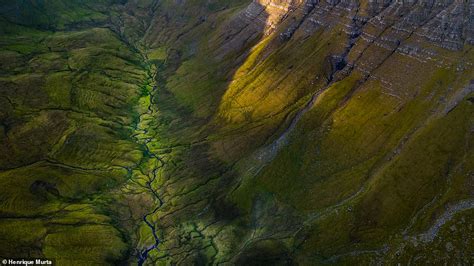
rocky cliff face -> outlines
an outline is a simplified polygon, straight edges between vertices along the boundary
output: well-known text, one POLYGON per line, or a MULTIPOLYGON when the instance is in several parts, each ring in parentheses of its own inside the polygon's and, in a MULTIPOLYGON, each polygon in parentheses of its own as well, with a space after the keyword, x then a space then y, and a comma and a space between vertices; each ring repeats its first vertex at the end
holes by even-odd
MULTIPOLYGON (((229 27, 239 32, 240 36, 235 36, 233 40, 224 43, 224 47, 231 45, 239 47, 236 40, 253 40, 258 32, 262 32, 266 35, 277 30, 279 36, 280 46, 297 34, 294 38, 302 42, 306 39, 318 34, 322 31, 335 30, 343 31, 345 36, 336 44, 339 48, 332 52, 330 64, 333 72, 339 71, 341 75, 346 75, 354 69, 376 78, 375 70, 392 55, 399 54, 415 59, 420 62, 448 66, 454 62, 445 56, 445 51, 460 51, 467 45, 472 44, 472 4, 464 1, 389 1, 310 1, 294 2, 286 1, 286 5, 279 2, 259 2, 255 1, 233 21, 239 22, 229 27), (243 25, 253 25, 254 29, 252 33, 242 32, 243 25), (377 56, 365 56, 366 50, 376 50, 377 56), (239 24, 242 20, 247 22, 239 24)), ((387 89, 395 84, 396 80, 384 80, 387 89)))
POLYGON ((65 1, 10 1, 0 8, 0 80, 0 179, 3 185, 0 206, 0 233, 9 244, 0 246, 0 256, 52 256, 62 263, 217 264, 286 264, 311 265, 318 264, 473 263, 474 179, 473 119, 474 37, 474 1, 310 0, 198 1, 65 1))
MULTIPOLYGON (((311 1, 253 1, 241 15, 243 20, 254 21, 254 25, 264 24, 265 33, 275 29, 279 23, 299 9, 306 15, 304 25, 306 31, 310 34, 322 27, 330 27, 340 23, 345 25, 347 33, 357 36, 363 32, 370 36, 370 26, 374 30, 383 31, 388 28, 394 31, 393 42, 400 41, 404 35, 415 35, 417 40, 430 41, 446 49, 457 50, 461 49, 465 44, 473 44, 473 1, 335 1, 311 1)), ((298 24, 304 24, 300 20, 298 24)), ((295 30, 290 28, 287 30, 295 30)))

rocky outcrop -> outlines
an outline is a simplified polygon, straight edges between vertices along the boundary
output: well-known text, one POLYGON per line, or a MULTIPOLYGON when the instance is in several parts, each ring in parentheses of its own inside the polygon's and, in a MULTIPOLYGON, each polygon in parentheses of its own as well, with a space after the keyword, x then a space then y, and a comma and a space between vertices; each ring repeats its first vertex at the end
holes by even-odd
POLYGON ((256 40, 275 31, 278 25, 294 11, 306 3, 304 0, 253 0, 245 9, 240 12, 227 24, 222 28, 222 32, 217 42, 221 46, 218 50, 219 57, 221 58, 232 51, 237 51, 256 40))
MULTIPOLYGON (((357 32, 348 21, 353 20, 368 24, 362 30, 368 37, 373 32, 373 28, 392 31, 394 36, 389 41, 397 42, 397 36, 413 35, 447 49, 458 50, 462 48, 464 44, 473 44, 474 36, 474 1, 393 1, 389 0, 377 1, 344 0, 340 1, 333 0, 320 1, 309 0, 302 3, 291 3, 292 8, 284 8, 286 12, 294 10, 294 6, 300 7, 306 5, 314 6, 313 10, 307 18, 308 22, 305 26, 308 32, 314 32, 317 28, 330 27, 340 24, 346 27, 348 33, 357 34, 357 32)), ((281 14, 273 9, 266 9, 271 17, 276 18, 281 14)), ((274 6, 268 2, 266 6, 274 6)))

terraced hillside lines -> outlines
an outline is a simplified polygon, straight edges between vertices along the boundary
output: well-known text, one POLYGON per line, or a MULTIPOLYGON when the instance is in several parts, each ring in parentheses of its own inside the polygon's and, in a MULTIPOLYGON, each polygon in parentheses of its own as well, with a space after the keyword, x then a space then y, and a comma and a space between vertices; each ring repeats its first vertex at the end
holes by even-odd
POLYGON ((1 249, 2 257, 34 256, 55 258, 58 263, 66 264, 81 262, 91 264, 113 263, 125 259, 128 255, 128 245, 122 231, 118 229, 114 220, 108 213, 107 192, 127 180, 129 171, 142 157, 139 146, 128 138, 133 116, 130 111, 139 92, 139 85, 146 75, 138 64, 139 59, 107 29, 95 28, 56 33, 32 29, 2 21, 2 29, 9 29, 2 35, 1 50, 2 61, 1 86, 2 99, 7 99, 8 104, 1 104, 2 124, 2 150, 0 179, 2 184, 1 219, 2 240, 1 249))

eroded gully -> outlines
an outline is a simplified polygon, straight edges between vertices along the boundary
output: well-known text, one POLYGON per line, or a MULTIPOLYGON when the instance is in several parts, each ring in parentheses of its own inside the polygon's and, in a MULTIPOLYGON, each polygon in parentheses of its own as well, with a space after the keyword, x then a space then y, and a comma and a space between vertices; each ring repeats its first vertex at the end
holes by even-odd
POLYGON ((150 145, 158 140, 148 131, 149 123, 155 119, 156 115, 156 110, 154 106, 153 97, 157 87, 155 79, 156 75, 156 70, 154 66, 150 64, 147 57, 142 54, 143 59, 147 66, 147 78, 142 88, 146 93, 140 98, 139 103, 146 102, 146 106, 141 107, 145 111, 140 114, 133 137, 137 143, 141 145, 145 149, 143 158, 138 165, 136 170, 147 180, 142 187, 146 192, 152 196, 154 207, 152 211, 145 213, 142 219, 151 232, 152 243, 147 245, 140 242, 149 240, 147 239, 139 240, 137 245, 138 259, 138 265, 143 265, 146 261, 151 251, 158 248, 161 240, 157 232, 156 226, 152 218, 161 207, 163 202, 155 187, 155 183, 157 180, 160 169, 164 166, 164 162, 161 157, 151 150, 150 145))

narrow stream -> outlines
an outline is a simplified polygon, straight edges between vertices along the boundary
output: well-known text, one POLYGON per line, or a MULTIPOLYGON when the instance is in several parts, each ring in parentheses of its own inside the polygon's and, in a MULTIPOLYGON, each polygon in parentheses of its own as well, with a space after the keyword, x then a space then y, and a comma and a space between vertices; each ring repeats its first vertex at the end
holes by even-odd
POLYGON ((159 204, 152 212, 148 213, 143 216, 143 220, 150 229, 151 229, 153 237, 155 242, 150 246, 139 252, 138 263, 138 265, 142 266, 148 257, 149 252, 156 248, 157 248, 161 241, 156 232, 156 229, 154 224, 148 220, 148 217, 156 213, 163 204, 162 200, 161 199, 158 195, 156 191, 152 188, 152 183, 155 181, 156 177, 156 172, 159 168, 155 168, 152 172, 153 178, 147 182, 147 186, 150 191, 159 202, 159 204))
MULTIPOLYGON (((156 83, 143 98, 149 98, 149 103, 144 113, 140 114, 139 119, 134 137, 137 143, 141 144, 145 149, 145 154, 144 158, 146 164, 154 164, 152 170, 147 174, 148 180, 145 187, 149 193, 153 195, 154 201, 159 203, 151 212, 146 213, 143 217, 143 221, 150 230, 154 241, 152 244, 138 251, 138 265, 143 265, 146 261, 151 251, 158 248, 161 240, 157 234, 155 224, 151 221, 151 217, 160 209, 163 204, 163 202, 157 192, 153 187, 153 183, 156 181, 159 169, 163 166, 164 162, 158 155, 151 151, 149 144, 155 140, 154 137, 149 135, 146 120, 155 118, 155 111, 153 107, 153 99, 154 93, 157 89, 156 83)), ((150 69, 149 78, 155 83, 155 75, 150 69)), ((147 61, 146 55, 143 60, 147 61)), ((149 84, 145 84, 145 86, 149 86, 149 84)))

